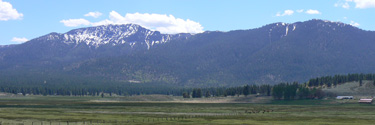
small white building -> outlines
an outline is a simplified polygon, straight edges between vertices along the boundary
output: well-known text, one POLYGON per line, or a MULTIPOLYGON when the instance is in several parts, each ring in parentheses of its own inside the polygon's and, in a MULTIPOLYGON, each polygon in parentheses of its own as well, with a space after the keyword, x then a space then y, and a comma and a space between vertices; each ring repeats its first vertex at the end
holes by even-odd
POLYGON ((362 103, 369 103, 369 104, 373 102, 373 99, 361 99, 357 102, 362 103))
POLYGON ((355 97, 351 96, 337 96, 336 99, 353 99, 355 97))

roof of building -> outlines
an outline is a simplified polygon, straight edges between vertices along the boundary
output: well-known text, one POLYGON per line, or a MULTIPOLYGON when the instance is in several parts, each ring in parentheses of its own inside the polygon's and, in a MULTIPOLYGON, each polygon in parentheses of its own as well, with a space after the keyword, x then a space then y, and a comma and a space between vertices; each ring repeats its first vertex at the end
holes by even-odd
POLYGON ((370 103, 374 100, 372 99, 360 99, 359 102, 362 103, 370 103))

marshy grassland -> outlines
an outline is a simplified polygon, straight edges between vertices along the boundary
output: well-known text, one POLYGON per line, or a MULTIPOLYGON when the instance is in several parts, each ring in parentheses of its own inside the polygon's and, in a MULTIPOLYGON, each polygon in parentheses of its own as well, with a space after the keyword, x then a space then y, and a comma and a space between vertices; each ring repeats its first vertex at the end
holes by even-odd
MULTIPOLYGON (((107 97, 103 98, 95 97, 74 97, 52 96, 25 96, 10 97, 4 96, 0 97, 0 120, 2 125, 8 124, 41 125, 58 125, 109 124, 186 124, 282 124, 335 124, 339 125, 368 124, 375 124, 375 106, 370 104, 357 104, 356 101, 338 101, 333 99, 321 100, 268 101, 262 101, 262 103, 234 102, 207 101, 207 99, 198 99, 184 100, 179 97, 156 95, 152 96, 126 97, 107 97), (144 101, 144 98, 152 98, 156 100, 144 101)), ((244 97, 232 97, 244 101, 244 97)), ((252 96, 248 99, 254 99, 252 96)))

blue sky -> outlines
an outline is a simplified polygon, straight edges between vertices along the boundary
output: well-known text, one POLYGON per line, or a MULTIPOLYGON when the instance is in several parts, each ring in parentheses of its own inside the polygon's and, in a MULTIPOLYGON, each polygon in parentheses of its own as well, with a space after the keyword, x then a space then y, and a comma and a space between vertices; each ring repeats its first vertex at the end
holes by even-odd
POLYGON ((281 22, 290 23, 315 19, 320 19, 347 23, 365 30, 375 30, 375 0, 260 0, 160 0, 62 0, 58 1, 52 0, 0 0, 0 45, 17 44, 27 41, 52 32, 64 33, 76 28, 100 25, 114 24, 135 23, 154 30, 158 30, 164 33, 173 33, 184 32, 197 33, 205 31, 228 31, 232 30, 257 28, 270 23, 281 22))

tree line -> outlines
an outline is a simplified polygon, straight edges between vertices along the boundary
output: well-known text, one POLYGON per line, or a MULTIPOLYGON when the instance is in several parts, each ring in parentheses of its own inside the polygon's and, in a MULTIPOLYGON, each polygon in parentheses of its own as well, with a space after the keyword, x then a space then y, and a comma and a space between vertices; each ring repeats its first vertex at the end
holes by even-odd
POLYGON ((303 84, 299 84, 296 82, 292 83, 281 83, 273 86, 272 91, 272 95, 274 99, 279 100, 283 99, 285 100, 304 99, 320 99, 324 97, 325 95, 321 88, 312 87, 308 87, 303 84))
POLYGON ((156 94, 171 95, 178 96, 182 96, 185 98, 219 97, 218 96, 224 97, 229 96, 238 96, 243 95, 247 96, 251 94, 257 94, 269 96, 271 95, 272 85, 248 85, 237 87, 222 87, 200 88, 184 88, 169 86, 165 86, 158 84, 123 84, 119 85, 115 84, 108 84, 104 85, 100 84, 86 85, 79 84, 71 85, 58 85, 54 84, 32 85, 11 85, 0 85, 0 92, 24 95, 42 95, 47 96, 47 95, 70 96, 101 96, 104 94, 110 96, 114 95, 123 96, 137 95, 156 94))
POLYGON ((303 84, 300 84, 296 82, 290 83, 281 83, 274 85, 270 85, 266 84, 262 85, 248 85, 233 87, 221 87, 199 88, 189 88, 174 86, 168 84, 156 83, 143 83, 139 84, 129 83, 123 83, 109 82, 104 84, 100 82, 87 83, 65 84, 64 83, 58 84, 45 83, 31 84, 15 84, 3 82, 0 82, 0 92, 27 95, 42 95, 46 96, 48 95, 71 96, 99 96, 110 95, 108 96, 117 95, 121 96, 151 94, 158 94, 178 96, 182 96, 185 98, 204 98, 215 97, 238 96, 242 95, 245 96, 252 95, 267 96, 271 96, 275 99, 279 100, 308 99, 322 98, 326 95, 321 89, 322 86, 330 87, 338 85, 346 82, 359 81, 359 85, 361 85, 363 80, 375 80, 375 74, 349 74, 347 75, 343 75, 327 76, 310 79, 309 81, 303 84))
POLYGON ((247 96, 251 94, 257 94, 261 95, 270 96, 272 87, 271 85, 244 85, 246 86, 232 87, 216 87, 208 88, 197 88, 181 90, 182 92, 183 90, 183 94, 182 94, 184 98, 198 98, 207 97, 205 98, 212 97, 217 97, 222 96, 220 97, 233 96, 238 96, 242 95, 247 96))
POLYGON ((303 84, 299 84, 295 82, 293 83, 281 83, 273 86, 272 89, 272 96, 276 99, 280 100, 281 99, 287 100, 300 99, 318 99, 323 98, 327 94, 322 91, 321 87, 331 87, 339 85, 345 83, 349 82, 353 82, 355 81, 359 83, 359 86, 362 86, 363 82, 363 80, 368 80, 373 81, 374 86, 375 84, 375 74, 365 74, 361 73, 361 74, 356 73, 356 74, 339 75, 318 77, 310 79, 309 81, 303 84))
POLYGON ((137 95, 155 94, 172 95, 180 95, 180 87, 171 86, 160 84, 155 83, 151 84, 142 84, 122 83, 118 83, 96 84, 95 83, 89 84, 84 84, 79 83, 75 84, 35 84, 31 85, 27 84, 0 84, 0 92, 16 94, 25 95, 42 95, 47 96, 47 95, 70 96, 102 96, 102 94, 109 95, 109 96, 116 95, 120 96, 137 95))
MULTIPOLYGON (((364 74, 360 73, 362 74, 353 74, 341 75, 327 76, 314 78, 309 80, 306 84, 310 87, 319 87, 323 86, 330 87, 334 86, 348 82, 359 81, 360 86, 362 84, 362 80, 371 80, 371 81, 375 80, 375 74, 364 74)), ((375 86, 375 81, 374 84, 375 86)))

